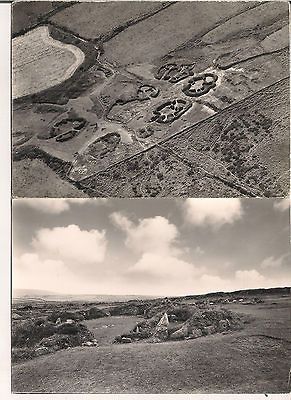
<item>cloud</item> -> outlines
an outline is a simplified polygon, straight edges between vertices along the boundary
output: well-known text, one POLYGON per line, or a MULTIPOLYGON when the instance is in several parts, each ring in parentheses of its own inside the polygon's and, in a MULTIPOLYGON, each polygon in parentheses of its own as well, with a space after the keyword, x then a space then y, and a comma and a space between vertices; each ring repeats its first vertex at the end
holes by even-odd
POLYGON ((261 262, 260 267, 266 273, 274 275, 278 275, 285 271, 291 271, 290 267, 291 263, 291 253, 290 252, 286 253, 285 253, 278 257, 271 256, 266 258, 261 262))
POLYGON ((25 253, 18 257, 14 258, 13 267, 13 288, 32 289, 46 289, 48 288, 53 291, 64 290, 66 286, 66 283, 69 271, 62 261, 50 259, 41 260, 36 253, 25 253))
POLYGON ((238 288, 252 288, 265 287, 269 285, 270 283, 268 279, 262 275, 256 270, 254 269, 250 269, 252 270, 237 270, 235 273, 235 279, 237 282, 238 288))
POLYGON ((274 209, 276 210, 283 211, 281 212, 288 210, 290 207, 291 202, 290 198, 286 198, 284 199, 278 200, 274 202, 274 209))
POLYGON ((115 224, 114 225, 118 227, 122 230, 126 232, 129 232, 134 226, 132 222, 125 216, 119 212, 115 212, 110 215, 110 217, 111 221, 115 224))
POLYGON ((130 288, 130 293, 135 293, 137 290, 134 286, 138 283, 138 292, 142 294, 150 294, 159 296, 180 295, 194 293, 198 277, 203 273, 204 269, 195 267, 195 265, 184 261, 174 256, 169 255, 169 256, 147 252, 142 255, 139 260, 126 271, 124 278, 127 279, 126 283, 126 287, 130 288))
POLYGON ((49 199, 24 199, 18 200, 27 206, 43 213, 56 214, 56 215, 69 210, 72 203, 73 204, 77 204, 81 205, 90 203, 96 206, 105 204, 109 201, 106 199, 85 199, 87 198, 81 199, 49 199))
POLYGON ((205 254, 205 252, 200 246, 196 246, 196 249, 195 247, 194 251, 196 255, 200 255, 200 256, 205 254))
POLYGON ((45 228, 38 231, 32 241, 33 248, 39 253, 55 259, 69 260, 75 263, 83 265, 89 263, 99 263, 104 260, 107 246, 107 241, 105 237, 105 231, 99 231, 95 229, 89 231, 80 229, 78 225, 70 225, 66 227, 57 227, 50 229, 45 228))
POLYGON ((282 256, 278 258, 273 257, 275 256, 271 256, 266 258, 262 261, 261 266, 264 269, 275 268, 279 268, 282 266, 283 256, 282 256))
POLYGON ((176 257, 172 256, 165 256, 160 254, 148 253, 144 253, 137 263, 132 266, 128 270, 128 272, 143 275, 156 279, 168 281, 169 280, 173 280, 177 282, 177 280, 186 280, 195 278, 202 270, 195 268, 193 264, 186 262, 176 257))
POLYGON ((156 216, 152 218, 147 218, 139 220, 137 224, 135 224, 125 216, 118 212, 115 212, 110 216, 113 223, 119 228, 126 233, 126 238, 125 243, 127 247, 133 251, 141 254, 146 252, 158 254, 178 254, 181 250, 177 248, 177 240, 179 236, 179 232, 175 225, 170 223, 165 217, 160 216, 156 216))
POLYGON ((170 222, 167 218, 160 216, 142 219, 135 223, 119 212, 116 212, 111 215, 111 221, 126 234, 125 245, 140 256, 137 262, 127 268, 123 275, 126 282, 126 286, 133 287, 132 292, 136 292, 133 285, 138 284, 138 290, 141 294, 145 293, 149 294, 166 295, 173 293, 177 293, 177 289, 181 293, 191 290, 195 278, 202 270, 187 262, 179 258, 188 249, 179 247, 179 232, 176 226, 170 222))
POLYGON ((209 199, 201 198, 193 199, 191 198, 186 200, 183 205, 184 211, 184 215, 187 222, 194 225, 199 226, 207 225, 215 227, 220 227, 225 224, 231 224, 240 219, 243 215, 243 211, 240 199, 229 199, 213 198, 209 199))

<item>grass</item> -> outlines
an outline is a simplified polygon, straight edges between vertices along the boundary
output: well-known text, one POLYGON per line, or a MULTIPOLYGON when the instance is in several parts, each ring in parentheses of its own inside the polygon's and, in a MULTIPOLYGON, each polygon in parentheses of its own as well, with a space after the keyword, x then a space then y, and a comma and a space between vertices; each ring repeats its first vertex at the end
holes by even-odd
POLYGON ((188 40, 202 34, 207 30, 226 18, 231 16, 249 7, 249 5, 243 2, 233 3, 231 8, 224 2, 212 2, 208 5, 198 2, 192 4, 189 2, 183 2, 183 4, 175 4, 155 15, 135 25, 128 28, 109 41, 104 46, 106 59, 113 61, 120 65, 136 64, 141 63, 151 63, 157 58, 166 55, 169 51, 173 50, 188 40))
POLYGON ((13 163, 12 173, 13 185, 13 193, 19 197, 57 197, 61 198, 70 197, 87 197, 84 193, 79 190, 60 178, 53 170, 40 160, 35 159, 33 160, 27 159, 13 163))
POLYGON ((136 323, 142 320, 142 319, 135 316, 116 316, 110 317, 97 319, 93 320, 82 321, 87 327, 94 335, 97 340, 99 345, 107 345, 111 344, 116 336, 123 334, 130 331, 135 327, 136 323))
POLYGON ((59 12, 51 18, 52 22, 81 36, 88 39, 94 39, 112 34, 118 28, 122 29, 144 15, 150 13, 150 14, 161 8, 161 4, 149 1, 147 2, 136 2, 124 1, 126 2, 114 4, 112 2, 95 4, 93 3, 84 3, 76 4, 69 8, 59 12))
POLYGON ((287 382, 290 365, 289 361, 291 349, 290 338, 290 298, 285 298, 272 305, 277 300, 269 299, 263 304, 245 306, 230 304, 229 308, 255 316, 256 320, 242 331, 225 335, 217 334, 187 341, 159 343, 140 343, 113 345, 107 344, 106 334, 110 336, 126 329, 137 319, 130 317, 113 317, 86 322, 103 345, 96 348, 76 348, 37 358, 13 367, 13 392, 70 393, 214 393, 287 393, 287 382), (116 326, 106 330, 102 325, 109 325, 109 321, 116 326), (264 335, 275 336, 273 339, 264 335), (103 336, 104 328, 107 333, 103 336))

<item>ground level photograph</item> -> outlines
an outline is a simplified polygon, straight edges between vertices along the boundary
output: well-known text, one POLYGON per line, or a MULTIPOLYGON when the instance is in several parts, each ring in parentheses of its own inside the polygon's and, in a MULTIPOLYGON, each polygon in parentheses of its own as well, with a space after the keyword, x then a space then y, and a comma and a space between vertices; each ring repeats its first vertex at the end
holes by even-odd
POLYGON ((13 249, 11 327, 12 393, 98 393, 125 394, 266 393, 286 393, 290 392, 291 318, 289 215, 289 199, 255 199, 108 199, 18 199, 13 201, 13 249))

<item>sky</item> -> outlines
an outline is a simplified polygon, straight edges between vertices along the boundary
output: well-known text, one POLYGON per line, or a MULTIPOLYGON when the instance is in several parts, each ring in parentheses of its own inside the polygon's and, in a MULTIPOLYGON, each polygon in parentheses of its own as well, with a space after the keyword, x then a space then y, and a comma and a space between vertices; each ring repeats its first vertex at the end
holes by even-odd
POLYGON ((15 199, 13 203, 13 256, 12 279, 13 289, 34 289, 66 294, 95 294, 173 296, 264 287, 282 287, 291 285, 289 214, 289 200, 273 199, 74 199, 15 199))

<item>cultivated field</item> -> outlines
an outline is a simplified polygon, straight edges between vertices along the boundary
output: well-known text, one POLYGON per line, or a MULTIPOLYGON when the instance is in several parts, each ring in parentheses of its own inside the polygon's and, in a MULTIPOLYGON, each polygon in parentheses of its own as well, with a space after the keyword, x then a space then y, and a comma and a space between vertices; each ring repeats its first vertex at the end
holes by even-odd
MULTIPOLYGON (((54 353, 43 355, 24 362, 19 361, 12 368, 13 392, 64 393, 282 393, 288 393, 289 362, 291 351, 290 311, 290 296, 271 292, 262 295, 240 294, 241 298, 234 295, 221 298, 218 294, 212 301, 213 306, 206 305, 207 309, 221 310, 226 309, 230 312, 239 313, 250 321, 242 329, 205 335, 191 340, 168 340, 155 342, 144 340, 121 344, 112 343, 116 335, 127 334, 143 317, 135 315, 122 315, 122 313, 136 312, 132 302, 126 303, 121 307, 111 304, 111 310, 115 308, 119 315, 83 321, 93 334, 98 343, 98 347, 77 347, 60 350, 54 353)), ((49 311, 56 307, 56 303, 30 303, 30 310, 24 311, 24 303, 13 306, 16 319, 24 315, 48 315, 49 311)), ((82 305, 75 303, 64 307, 71 311, 82 305)), ((191 308, 193 300, 180 299, 191 308)), ((201 295, 195 304, 206 304, 201 295)), ((141 306, 147 301, 137 303, 141 306)), ((105 309, 109 308, 104 304, 105 309)))
MULTIPOLYGON (((144 196, 161 197, 169 195, 178 196, 217 197, 244 196, 281 197, 289 193, 289 114, 287 106, 289 98, 289 84, 288 9, 286 3, 234 2, 195 2, 161 3, 141 2, 70 4, 45 19, 46 25, 14 38, 21 43, 39 29, 49 29, 54 42, 69 46, 84 55, 83 63, 77 67, 75 55, 65 48, 49 47, 48 53, 32 49, 30 63, 25 65, 23 60, 27 55, 15 57, 15 69, 21 83, 14 85, 19 95, 47 88, 30 96, 18 97, 14 103, 13 153, 15 162, 36 156, 56 172, 68 185, 77 187, 84 196, 144 196), (56 170, 55 162, 63 167, 56 170), (25 72, 27 79, 20 79, 25 72)), ((35 174, 36 184, 43 185, 32 163, 31 176, 35 174)), ((15 186, 13 193, 20 196, 15 186)), ((23 186, 29 185, 24 179, 23 186)))
POLYGON ((12 40, 13 68, 13 98, 17 98, 39 92, 48 88, 59 84, 72 76, 78 67, 84 60, 85 56, 79 48, 71 45, 64 44, 51 38, 47 27, 43 26, 34 29, 23 35, 12 40))

